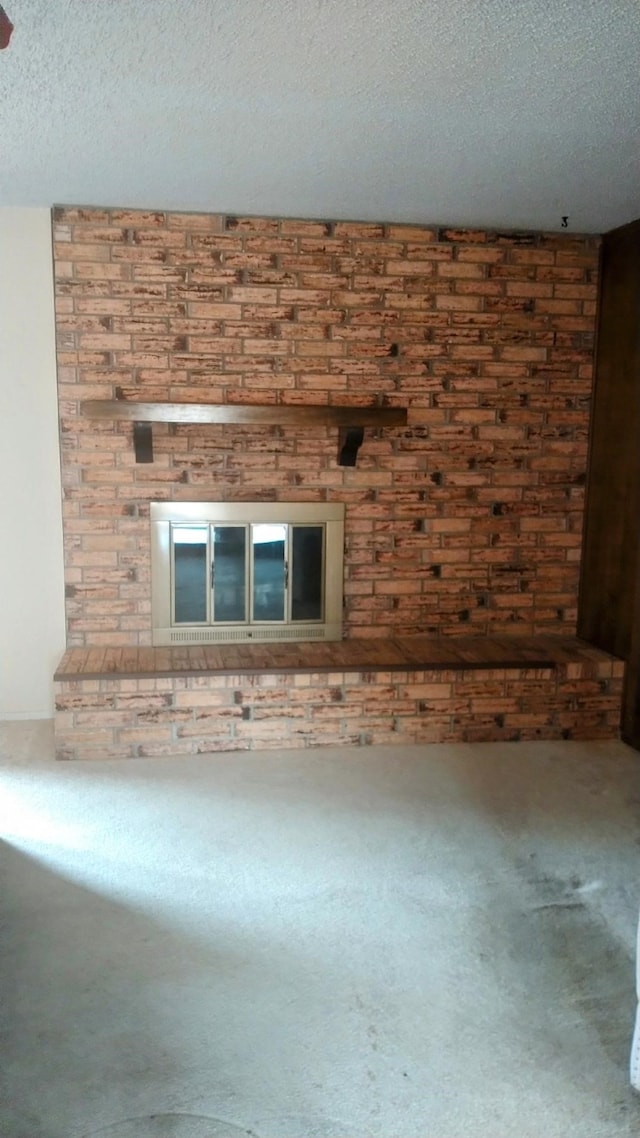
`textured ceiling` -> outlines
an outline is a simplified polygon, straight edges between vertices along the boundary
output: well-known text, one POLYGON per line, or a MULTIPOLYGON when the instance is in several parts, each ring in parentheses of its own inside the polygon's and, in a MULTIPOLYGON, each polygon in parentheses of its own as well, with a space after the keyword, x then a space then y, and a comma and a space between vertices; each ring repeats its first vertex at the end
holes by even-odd
POLYGON ((101 204, 313 217, 375 219, 558 229, 565 214, 573 231, 602 231, 640 216, 640 3, 632 0, 2 0, 15 29, 9 49, 0 52, 0 205, 101 204))

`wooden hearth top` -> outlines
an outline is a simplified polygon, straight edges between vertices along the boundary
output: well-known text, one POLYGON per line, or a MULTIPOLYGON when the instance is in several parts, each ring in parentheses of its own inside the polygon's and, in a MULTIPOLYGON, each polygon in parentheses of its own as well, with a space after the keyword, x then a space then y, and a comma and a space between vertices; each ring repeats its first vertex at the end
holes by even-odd
POLYGON ((562 663, 603 661, 604 654, 576 638, 547 636, 525 637, 474 637, 438 638, 426 636, 349 639, 336 642, 309 642, 127 648, 71 648, 66 651, 54 676, 58 681, 116 678, 143 678, 185 675, 346 672, 528 668, 554 668, 562 663))

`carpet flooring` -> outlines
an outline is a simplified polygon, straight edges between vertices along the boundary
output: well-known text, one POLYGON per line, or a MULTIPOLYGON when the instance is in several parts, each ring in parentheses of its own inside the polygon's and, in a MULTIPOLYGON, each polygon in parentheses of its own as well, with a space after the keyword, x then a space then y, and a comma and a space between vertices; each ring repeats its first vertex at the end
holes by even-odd
POLYGON ((628 1085, 628 1057, 635 1010, 634 973, 635 934, 640 894, 640 756, 619 743, 557 743, 329 749, 76 764, 54 764, 50 723, 0 723, 0 870, 2 879, 0 1135, 4 1138, 83 1138, 88 1135, 224 1138, 243 1133, 262 1138, 608 1138, 640 1133, 640 1100, 628 1085))

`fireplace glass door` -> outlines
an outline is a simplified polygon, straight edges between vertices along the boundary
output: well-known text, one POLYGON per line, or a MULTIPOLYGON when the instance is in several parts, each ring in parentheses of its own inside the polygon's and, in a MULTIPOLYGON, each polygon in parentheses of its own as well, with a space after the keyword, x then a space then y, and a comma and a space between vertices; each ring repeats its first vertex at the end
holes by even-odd
POLYGON ((325 553, 325 526, 276 523, 251 523, 243 525, 213 524, 171 524, 171 556, 173 571, 172 619, 174 625, 264 624, 323 621, 324 617, 323 568, 325 553))
POLYGON ((291 640, 340 639, 342 635, 344 527, 344 505, 340 503, 230 502, 151 502, 150 507, 151 539, 151 598, 153 643, 158 645, 291 640))
POLYGON ((207 600, 208 526, 184 526, 180 525, 172 527, 173 563, 174 623, 198 624, 206 622, 208 617, 207 600))
POLYGON ((231 525, 216 525, 211 527, 212 538, 210 584, 212 592, 212 618, 214 623, 227 622, 245 622, 247 618, 247 578, 246 527, 231 525))

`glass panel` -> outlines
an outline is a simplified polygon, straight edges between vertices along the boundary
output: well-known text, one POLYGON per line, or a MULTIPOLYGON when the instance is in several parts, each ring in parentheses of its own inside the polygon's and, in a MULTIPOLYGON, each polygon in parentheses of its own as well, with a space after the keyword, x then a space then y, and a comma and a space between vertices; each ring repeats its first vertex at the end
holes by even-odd
POLYGON ((253 524, 251 528, 253 567, 253 619, 257 621, 283 621, 285 617, 286 555, 286 540, 287 526, 282 524, 253 524))
POLYGON ((213 564, 214 568, 213 613, 213 622, 246 621, 246 530, 244 526, 215 526, 213 530, 213 564))
POLYGON ((207 549, 208 525, 186 527, 172 526, 174 569, 174 623, 199 623, 207 621, 207 596, 208 582, 207 549))
POLYGON ((301 526, 295 525, 292 530, 292 572, 291 579, 292 601, 292 621, 323 620, 323 548, 324 526, 301 526))

